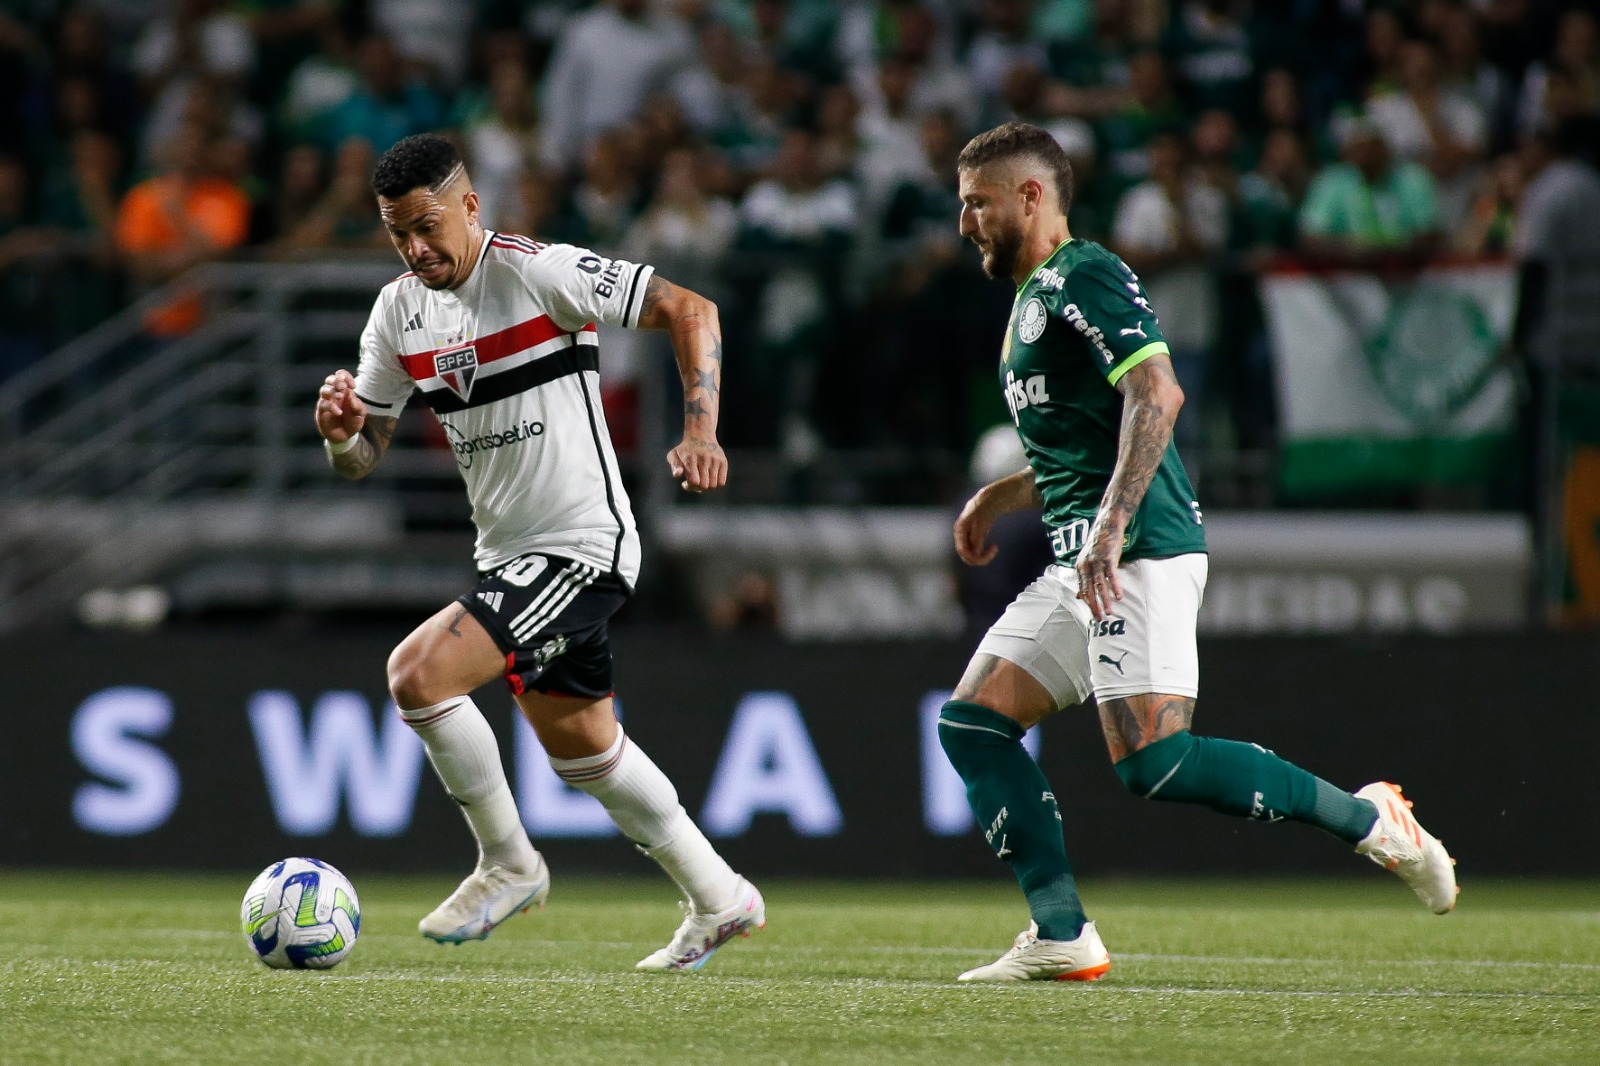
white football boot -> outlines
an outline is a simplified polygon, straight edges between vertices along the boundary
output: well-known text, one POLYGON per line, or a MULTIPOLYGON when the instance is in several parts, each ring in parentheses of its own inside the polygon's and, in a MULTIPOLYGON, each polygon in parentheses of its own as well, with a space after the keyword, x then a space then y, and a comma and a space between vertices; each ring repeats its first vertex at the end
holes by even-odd
POLYGON ((419 922, 419 933, 440 943, 456 943, 485 938, 500 924, 513 915, 536 906, 542 909, 550 891, 549 869, 542 856, 536 853, 537 867, 532 873, 519 874, 497 865, 480 864, 443 903, 419 922))
POLYGON ((1397 874, 1408 884, 1427 907, 1436 914, 1446 914, 1455 907, 1459 891, 1454 870, 1455 862, 1439 840, 1422 828, 1411 813, 1412 802, 1403 797, 1400 787, 1386 782, 1376 782, 1359 789, 1354 795, 1372 802, 1378 811, 1378 820, 1369 833, 1356 847, 1356 851, 1397 874))
POLYGON ((748 938, 753 931, 764 928, 766 923, 764 898, 758 889, 740 876, 734 902, 722 910, 703 914, 697 911, 691 903, 683 903, 686 915, 670 943, 636 964, 636 970, 665 972, 698 970, 706 964, 719 947, 736 935, 748 938))
POLYGON ((1094 921, 1085 924, 1079 936, 1071 942, 1039 939, 1037 922, 1030 922, 1030 927, 1016 937, 1012 948, 993 963, 964 972, 956 979, 961 982, 1003 982, 1033 980, 1090 981, 1099 980, 1111 967, 1110 956, 1096 930, 1094 921))

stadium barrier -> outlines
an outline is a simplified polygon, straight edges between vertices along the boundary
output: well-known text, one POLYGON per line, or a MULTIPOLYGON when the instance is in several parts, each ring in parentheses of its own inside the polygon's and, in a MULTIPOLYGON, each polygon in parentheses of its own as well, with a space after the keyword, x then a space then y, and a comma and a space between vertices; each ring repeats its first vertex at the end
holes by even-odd
MULTIPOLYGON (((324 636, 242 630, 211 635, 105 634, 0 641, 0 687, 9 702, 7 738, 0 752, 0 865, 251 870, 286 853, 319 855, 347 869, 460 873, 472 860, 471 840, 410 732, 385 705, 382 666, 398 632, 324 636)), ((623 630, 615 642, 619 699, 627 730, 673 777, 687 806, 740 868, 757 875, 908 877, 1003 875, 971 824, 960 785, 938 746, 932 722, 969 649, 952 641, 797 645, 772 639, 657 635, 623 630)), ((1425 820, 1460 856, 1463 882, 1479 876, 1600 875, 1600 849, 1573 845, 1574 830, 1590 842, 1600 811, 1589 762, 1600 741, 1600 642, 1590 634, 1209 639, 1202 643, 1201 730, 1259 742, 1349 788, 1381 776, 1403 782, 1425 820)), ((1261 826, 1128 796, 1108 765, 1093 714, 1074 710, 1043 726, 1039 754, 1060 800, 1074 864, 1085 875, 1362 875, 1369 872, 1342 847, 1305 826, 1261 826)), ((595 802, 558 782, 501 685, 481 691, 478 701, 501 735, 509 773, 533 837, 561 871, 646 873, 649 868, 614 832, 595 802)))

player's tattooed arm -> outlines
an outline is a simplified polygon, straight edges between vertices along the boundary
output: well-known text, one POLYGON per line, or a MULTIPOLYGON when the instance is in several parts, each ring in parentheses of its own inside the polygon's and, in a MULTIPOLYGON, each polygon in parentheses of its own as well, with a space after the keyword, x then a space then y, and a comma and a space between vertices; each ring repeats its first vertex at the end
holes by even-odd
POLYGON ((1005 513, 1043 505, 1042 495, 1037 485, 1034 470, 1030 467, 987 484, 969 499, 952 528, 957 555, 966 565, 985 566, 997 555, 998 547, 988 542, 988 535, 996 519, 1005 513))
POLYGON ((355 376, 345 368, 328 375, 319 391, 315 412, 315 422, 318 432, 330 446, 329 456, 331 464, 340 475, 348 479, 356 479, 366 476, 378 465, 394 434, 397 417, 372 415, 366 404, 355 391, 355 376), (343 449, 336 454, 331 449, 335 447, 343 449))
POLYGON ((1085 600, 1097 620, 1111 613, 1122 592, 1116 570, 1120 562, 1125 531, 1144 498, 1170 442, 1176 417, 1184 398, 1168 356, 1156 353, 1128 371, 1115 386, 1124 394, 1116 464, 1076 566, 1079 577, 1079 597, 1085 600))
POLYGON ((359 479, 371 473, 379 464, 396 431, 398 419, 394 417, 369 415, 359 433, 356 446, 341 454, 329 456, 335 472, 348 479, 359 479))
POLYGON ((637 327, 642 329, 665 330, 669 335, 683 388, 684 429, 682 442, 668 453, 669 469, 686 490, 699 492, 721 487, 726 482, 727 460, 716 438, 720 409, 723 344, 717 305, 708 299, 652 273, 646 286, 637 327))
POLYGON ((1145 746, 1191 727, 1196 702, 1193 698, 1169 694, 1148 693, 1129 697, 1107 699, 1099 702, 1099 715, 1102 729, 1113 764, 1145 746))

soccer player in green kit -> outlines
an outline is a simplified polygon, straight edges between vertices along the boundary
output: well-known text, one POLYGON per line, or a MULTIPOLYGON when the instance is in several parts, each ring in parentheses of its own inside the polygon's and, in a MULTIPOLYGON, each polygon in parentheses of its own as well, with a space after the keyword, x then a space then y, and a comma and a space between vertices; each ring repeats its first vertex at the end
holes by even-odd
POLYGON ((1012 868, 1028 901, 1032 923, 997 961, 960 974, 959 981, 1094 980, 1111 968, 1107 949, 1083 910, 1064 846, 1060 814, 1049 784, 1021 744, 1024 732, 1050 713, 1094 698, 1115 772, 1131 791, 1144 798, 1203 804, 1226 814, 1265 821, 1302 821, 1323 829, 1402 877, 1434 913, 1449 912, 1458 895, 1452 860, 1440 842, 1417 824, 1398 788, 1380 781, 1349 794, 1256 745, 1190 733, 1198 685, 1195 625, 1208 570, 1202 513, 1170 437, 1183 398, 1157 318, 1136 275, 1109 250, 1069 234, 1072 170, 1060 146, 1041 128, 1010 122, 975 137, 959 155, 960 233, 979 248, 988 277, 1011 279, 1018 291, 1001 349, 999 379, 1028 459, 1028 468, 983 487, 970 499, 953 527, 957 552, 968 565, 986 565, 998 550, 986 540, 996 516, 1023 507, 1043 506, 1057 562, 1020 594, 982 640, 938 722, 939 737, 990 845, 1012 868))

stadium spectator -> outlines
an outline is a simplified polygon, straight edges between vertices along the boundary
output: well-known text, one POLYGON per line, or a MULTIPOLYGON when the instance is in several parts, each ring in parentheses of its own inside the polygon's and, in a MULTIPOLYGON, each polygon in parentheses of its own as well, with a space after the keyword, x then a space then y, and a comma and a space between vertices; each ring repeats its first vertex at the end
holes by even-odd
POLYGON ((543 240, 558 229, 560 202, 559 183, 543 170, 530 168, 523 173, 518 183, 516 195, 504 226, 507 231, 543 240))
POLYGON ((485 99, 459 121, 463 134, 465 153, 472 166, 482 216, 490 227, 500 227, 512 210, 523 171, 539 163, 540 133, 526 61, 514 53, 495 60, 489 67, 485 99))
POLYGON ((326 116, 357 94, 362 87, 362 75, 357 66, 355 44, 344 19, 332 19, 321 30, 318 48, 303 58, 289 71, 276 113, 276 124, 291 141, 320 140, 320 126, 326 116))
POLYGON ((625 126, 600 134, 586 149, 582 178, 573 188, 564 214, 568 225, 566 240, 607 250, 617 249, 641 208, 644 194, 637 163, 639 146, 636 133, 625 126))
POLYGON ((1087 37, 1062 39, 1051 44, 1051 69, 1064 83, 1055 91, 1054 110, 1093 119, 1108 117, 1134 103, 1131 67, 1132 58, 1146 48, 1152 37, 1142 29, 1136 0, 1094 0, 1093 33, 1087 37))
POLYGON ((1397 91, 1371 98, 1365 114, 1383 135, 1392 153, 1399 158, 1424 164, 1433 173, 1440 201, 1440 224, 1448 231, 1462 215, 1487 149, 1487 123, 1484 115, 1470 97, 1440 87, 1434 46, 1422 40, 1409 40, 1401 47, 1399 72, 1401 84, 1397 91))
POLYGON ((700 183, 701 155, 687 149, 676 149, 664 159, 654 193, 641 214, 631 223, 621 244, 624 256, 632 261, 649 262, 673 277, 681 277, 685 286, 714 297, 719 289, 723 267, 738 230, 738 210, 725 199, 709 195, 700 183))
POLYGON ((1265 50, 1258 21, 1246 19, 1243 0, 1184 0, 1175 7, 1162 42, 1163 52, 1185 88, 1185 99, 1196 109, 1216 108, 1242 115, 1255 99, 1259 74, 1258 54, 1265 50))
POLYGON ((1438 195, 1432 176, 1418 163, 1394 159, 1381 132, 1367 120, 1358 116, 1342 122, 1344 161, 1327 165, 1316 174, 1309 187, 1299 217, 1301 251, 1316 258, 1358 265, 1367 264, 1385 256, 1421 256, 1438 247, 1439 231, 1438 195))
POLYGON ((907 80, 905 106, 914 119, 931 110, 950 110, 959 115, 964 127, 977 121, 979 102, 966 69, 955 60, 949 32, 929 8, 916 2, 882 3, 886 21, 880 28, 883 46, 866 58, 859 58, 850 65, 850 84, 861 101, 865 115, 871 116, 887 108, 880 62, 890 56, 907 68, 901 73, 907 80))
POLYGON ((1488 140, 1491 150, 1499 151, 1508 144, 1512 133, 1514 98, 1512 81, 1505 72, 1488 61, 1484 56, 1481 24, 1477 15, 1470 7, 1462 4, 1446 4, 1437 37, 1441 87, 1471 101, 1485 117, 1488 127, 1488 140))
POLYGON ((282 240, 295 231, 316 207, 322 195, 324 178, 324 156, 315 146, 301 143, 293 146, 286 151, 268 202, 261 213, 257 230, 265 243, 283 250, 282 240))
POLYGON ((1216 278, 1206 262, 1227 247, 1231 215, 1226 193, 1208 182, 1201 172, 1190 165, 1190 150, 1182 138, 1172 134, 1159 134, 1149 143, 1150 178, 1127 192, 1118 205, 1112 232, 1112 247, 1139 276, 1153 304, 1163 308, 1163 328, 1174 368, 1187 398, 1174 433, 1180 444, 1192 444, 1199 439, 1209 355, 1216 338, 1218 322, 1216 278))
MULTIPOLYGON (((744 350, 751 353, 740 388, 750 390, 748 401, 728 403, 728 414, 744 439, 770 443, 778 438, 801 450, 810 433, 809 416, 815 381, 815 359, 828 348, 837 324, 840 276, 835 264, 848 252, 859 222, 855 192, 846 181, 825 178, 812 133, 796 128, 785 135, 769 178, 754 185, 741 201, 738 248, 743 254, 732 305, 743 315, 744 350)), ((730 336, 737 317, 730 313, 730 336)))
POLYGON ((860 127, 861 109, 853 92, 844 83, 834 83, 819 90, 815 123, 818 142, 819 157, 823 171, 831 178, 853 178, 859 166, 863 139, 860 127))
POLYGON ((355 56, 362 83, 350 96, 327 112, 320 123, 320 140, 325 150, 334 151, 351 138, 363 138, 378 152, 408 136, 433 129, 443 117, 444 109, 440 97, 421 80, 409 74, 403 58, 388 38, 381 35, 370 35, 359 43, 355 56))
MULTIPOLYGON (((1547 490, 1558 463, 1549 431, 1560 400, 1558 381, 1568 365, 1578 370, 1578 354, 1561 338, 1559 314, 1572 311, 1584 292, 1592 292, 1600 266, 1600 173, 1580 158, 1576 127, 1543 127, 1524 141, 1519 152, 1523 182, 1511 247, 1519 266, 1519 294, 1511 344, 1525 386, 1520 419, 1520 453, 1525 464, 1520 505, 1533 519, 1537 535, 1542 533, 1547 514, 1541 492, 1547 490)), ((1600 372, 1600 356, 1585 351, 1588 373, 1600 372)))
POLYGON ((462 3, 457 0, 364 0, 373 30, 389 39, 410 67, 423 73, 429 82, 447 91, 460 86, 466 71, 471 40, 483 5, 479 3, 462 3))
POLYGON ((1254 169, 1239 178, 1239 205, 1237 243, 1244 248, 1269 254, 1286 252, 1294 249, 1297 239, 1297 219, 1312 173, 1304 143, 1291 129, 1277 128, 1268 133, 1254 169))
POLYGON ((1009 72, 1020 63, 1044 72, 1050 63, 1046 44, 1029 33, 1029 4, 1023 0, 983 0, 979 8, 979 27, 968 48, 966 62, 973 86, 988 112, 999 108, 1004 82, 1009 72))
MULTIPOLYGON (((244 243, 250 232, 250 204, 245 192, 207 170, 208 134, 198 123, 185 122, 157 154, 162 172, 128 190, 119 207, 115 237, 135 282, 146 287, 168 283, 195 266, 213 260, 244 243)), ((198 297, 181 295, 151 312, 145 320, 146 333, 157 338, 169 338, 190 332, 200 323, 202 308, 198 297)))
POLYGON ((1553 74, 1559 72, 1567 76, 1567 83, 1562 87, 1571 95, 1571 103, 1564 101, 1558 106, 1571 110, 1575 114, 1560 116, 1566 119, 1582 113, 1600 114, 1600 24, 1593 13, 1579 8, 1571 8, 1563 13, 1553 38, 1553 47, 1549 56, 1533 63, 1526 72, 1517 109, 1517 131, 1524 136, 1530 135, 1553 118, 1546 99, 1553 74))
POLYGON ((596 136, 633 118, 649 94, 665 87, 676 70, 686 65, 693 53, 693 43, 685 27, 676 20, 652 14, 646 0, 608 0, 570 20, 556 44, 541 92, 542 161, 559 174, 577 165, 596 136))
POLYGON ((689 122, 698 134, 714 142, 737 124, 742 100, 747 92, 747 72, 749 61, 745 45, 724 22, 710 21, 700 27, 696 35, 696 57, 671 76, 667 90, 676 98, 689 122))
POLYGON ((1516 208, 1521 198, 1524 181, 1521 161, 1514 155, 1506 155, 1494 161, 1480 181, 1467 217, 1452 236, 1453 249, 1468 255, 1481 255, 1502 253, 1509 250, 1516 223, 1516 208))
POLYGON ((869 213, 882 202, 897 183, 919 173, 923 164, 918 128, 919 114, 912 106, 912 93, 916 73, 914 65, 903 56, 890 55, 878 63, 876 90, 870 106, 864 108, 858 123, 862 147, 856 172, 869 213))
POLYGON ((387 241, 369 187, 374 155, 371 144, 360 137, 351 137, 341 144, 333 156, 332 173, 328 186, 312 207, 290 226, 278 243, 279 251, 292 254, 303 254, 319 251, 369 251, 387 248, 387 241))
POLYGON ((150 104, 143 125, 141 159, 151 162, 157 146, 168 143, 179 126, 203 107, 231 132, 259 141, 264 130, 260 114, 241 93, 256 61, 254 40, 243 17, 226 9, 221 0, 177 0, 169 14, 149 24, 134 48, 131 65, 150 104))
POLYGON ((1162 134, 1182 134, 1186 128, 1185 112, 1173 90, 1166 64, 1155 50, 1145 50, 1134 55, 1129 62, 1130 100, 1099 123, 1103 163, 1102 174, 1109 183, 1108 194, 1117 196, 1146 178, 1150 169, 1148 150, 1151 139, 1162 134))
POLYGON ((1405 25, 1396 9, 1387 5, 1375 5, 1368 10, 1364 28, 1364 50, 1360 80, 1365 100, 1370 100, 1401 91, 1404 81, 1401 70, 1402 52, 1407 38, 1405 25))

